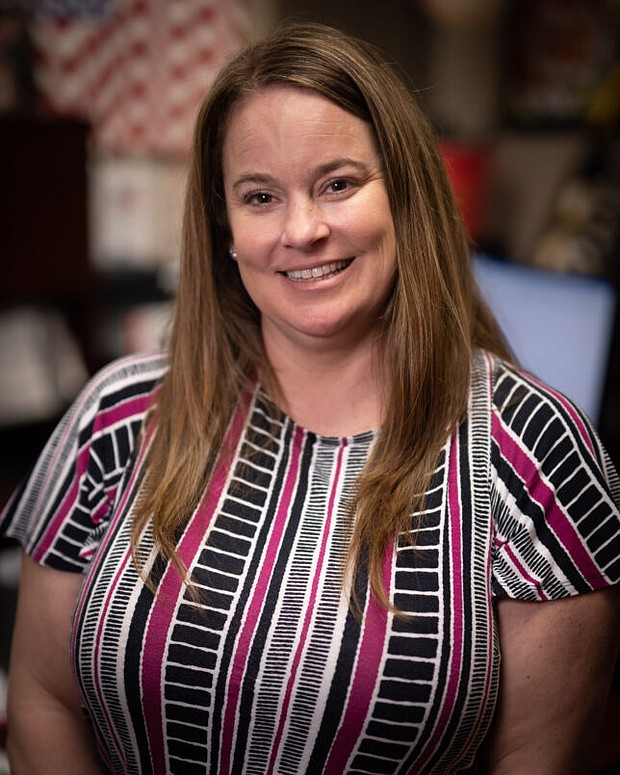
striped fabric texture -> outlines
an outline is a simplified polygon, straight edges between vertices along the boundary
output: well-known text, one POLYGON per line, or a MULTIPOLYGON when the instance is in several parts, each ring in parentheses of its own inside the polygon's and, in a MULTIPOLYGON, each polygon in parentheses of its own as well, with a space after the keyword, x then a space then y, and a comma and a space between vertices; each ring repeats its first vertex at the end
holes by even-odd
POLYGON ((271 773, 449 773, 468 770, 490 723, 498 690, 499 659, 493 601, 498 596, 544 601, 598 589, 620 580, 620 482, 587 419, 565 398, 512 367, 480 353, 474 376, 468 417, 444 445, 412 541, 401 535, 384 558, 384 582, 403 617, 383 610, 370 595, 364 567, 354 581, 363 608, 361 618, 351 612, 341 569, 351 531, 346 501, 375 441, 374 431, 342 439, 320 436, 300 427, 278 410, 259 386, 242 399, 230 426, 227 457, 223 453, 203 498, 178 535, 178 550, 192 577, 191 589, 157 553, 147 526, 139 553, 156 587, 156 596, 136 571, 129 548, 132 511, 140 492, 144 447, 136 444, 143 419, 167 365, 163 355, 132 356, 111 365, 92 380, 53 436, 34 469, 3 514, 4 530, 19 539, 37 563, 86 575, 73 629, 73 660, 106 773, 260 774, 271 773))

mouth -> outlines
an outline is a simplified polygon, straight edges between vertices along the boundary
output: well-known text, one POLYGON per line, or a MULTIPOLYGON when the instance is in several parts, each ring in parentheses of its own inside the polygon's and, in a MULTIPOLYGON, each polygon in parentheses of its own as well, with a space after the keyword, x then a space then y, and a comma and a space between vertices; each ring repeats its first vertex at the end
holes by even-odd
POLYGON ((281 273, 289 279, 295 281, 313 281, 322 280, 337 275, 345 269, 352 263, 354 258, 333 262, 312 268, 282 272, 281 273))

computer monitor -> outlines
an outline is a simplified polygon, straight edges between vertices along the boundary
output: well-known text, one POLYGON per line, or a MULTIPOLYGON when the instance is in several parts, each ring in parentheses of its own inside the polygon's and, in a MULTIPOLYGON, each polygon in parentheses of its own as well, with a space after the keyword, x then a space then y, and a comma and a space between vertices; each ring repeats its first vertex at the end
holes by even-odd
POLYGON ((616 292, 612 284, 601 279, 559 273, 499 260, 488 256, 476 254, 473 258, 476 275, 483 294, 496 316, 521 364, 546 383, 562 392, 575 401, 596 425, 600 416, 616 308, 616 292))

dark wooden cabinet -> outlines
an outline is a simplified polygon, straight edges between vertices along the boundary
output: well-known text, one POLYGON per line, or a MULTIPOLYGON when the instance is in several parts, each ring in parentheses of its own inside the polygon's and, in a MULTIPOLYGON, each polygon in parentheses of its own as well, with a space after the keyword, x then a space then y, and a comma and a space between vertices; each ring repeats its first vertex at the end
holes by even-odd
POLYGON ((11 115, 0 117, 0 259, 2 263, 2 280, 0 284, 0 308, 22 305, 38 305, 57 308, 63 312, 87 359, 94 358, 92 309, 93 299, 92 273, 89 260, 87 161, 89 127, 81 121, 49 120, 11 115))

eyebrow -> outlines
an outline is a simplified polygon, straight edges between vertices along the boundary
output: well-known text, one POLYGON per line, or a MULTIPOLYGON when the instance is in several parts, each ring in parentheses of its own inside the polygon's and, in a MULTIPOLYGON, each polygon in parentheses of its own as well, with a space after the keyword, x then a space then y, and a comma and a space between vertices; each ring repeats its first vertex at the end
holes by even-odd
POLYGON ((316 171, 319 174, 328 174, 344 167, 353 167, 360 172, 367 173, 369 169, 369 167, 367 163, 346 157, 339 158, 326 163, 319 166, 316 171))
MULTIPOLYGON (((352 167, 361 173, 365 174, 369 174, 369 167, 367 163, 343 156, 320 165, 314 170, 317 176, 329 174, 345 167, 352 167)), ((274 178, 268 174, 258 173, 248 173, 239 177, 232 186, 233 190, 237 190, 241 186, 247 184, 266 184, 273 183, 274 178)))
POLYGON ((238 178, 234 183, 232 187, 234 191, 244 184, 264 184, 271 183, 274 179, 270 176, 265 174, 255 173, 248 173, 238 178))

